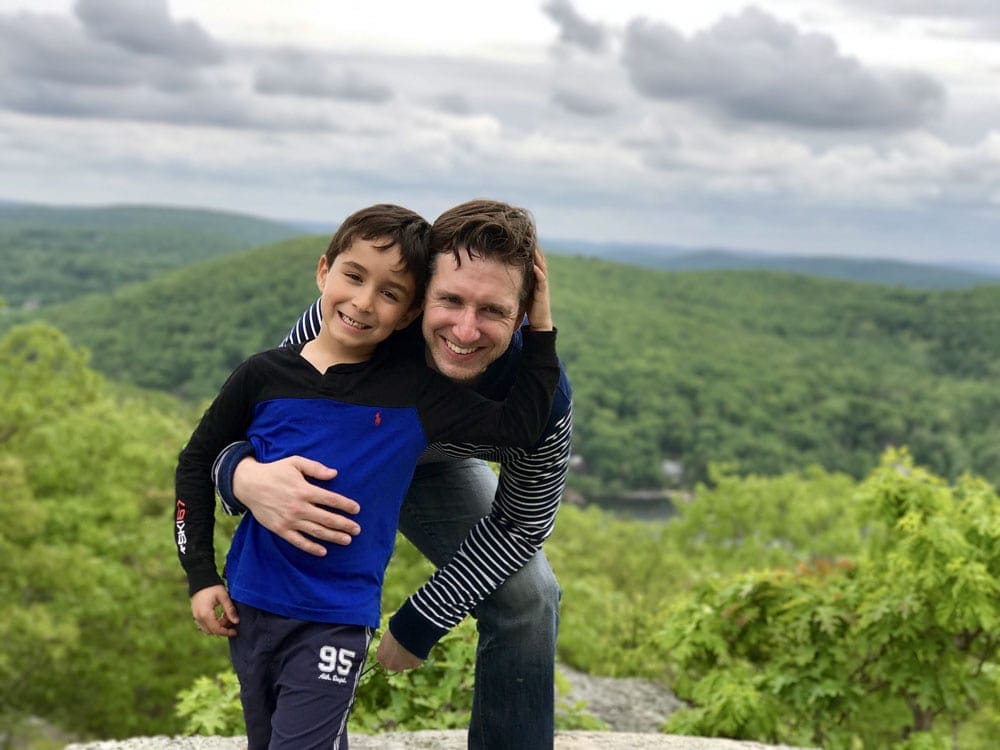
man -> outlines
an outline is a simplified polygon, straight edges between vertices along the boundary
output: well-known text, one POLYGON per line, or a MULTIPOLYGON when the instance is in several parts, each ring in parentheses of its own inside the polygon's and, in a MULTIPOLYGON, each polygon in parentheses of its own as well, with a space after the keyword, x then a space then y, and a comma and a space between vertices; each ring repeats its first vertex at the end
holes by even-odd
MULTIPOLYGON (((379 662, 393 670, 417 667, 437 640, 471 611, 476 616, 479 635, 469 747, 478 750, 552 748, 554 729, 554 665, 560 589, 540 547, 551 532, 567 474, 572 424, 571 390, 563 373, 546 430, 530 450, 439 443, 428 449, 416 471, 400 516, 400 530, 439 570, 394 614, 378 648, 379 662), (499 482, 483 459, 500 461, 499 482)), ((431 239, 432 266, 421 327, 429 363, 446 376, 492 398, 502 398, 512 384, 520 354, 520 328, 534 279, 531 265, 537 236, 528 212, 497 201, 476 200, 444 212, 433 225, 431 239)), ((308 537, 344 544, 363 530, 345 514, 357 513, 357 504, 349 498, 317 488, 303 477, 332 478, 333 469, 296 457, 269 464, 257 464, 239 444, 224 452, 217 464, 217 482, 225 504, 238 513, 237 496, 260 523, 302 549, 315 554, 323 549, 308 537)), ((300 341, 314 336, 320 322, 315 304, 294 328, 289 340, 300 341)))

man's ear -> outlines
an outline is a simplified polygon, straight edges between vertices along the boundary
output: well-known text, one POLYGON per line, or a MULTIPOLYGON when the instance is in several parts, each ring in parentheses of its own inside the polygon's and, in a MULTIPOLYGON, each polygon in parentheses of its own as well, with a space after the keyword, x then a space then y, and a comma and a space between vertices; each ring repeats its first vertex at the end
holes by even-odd
POLYGON ((407 311, 396 326, 394 330, 402 330, 408 326, 419 316, 422 311, 422 305, 420 306, 414 307, 407 311))
POLYGON ((321 293, 324 290, 326 278, 329 272, 330 268, 327 262, 325 255, 319 257, 316 274, 316 283, 321 293))

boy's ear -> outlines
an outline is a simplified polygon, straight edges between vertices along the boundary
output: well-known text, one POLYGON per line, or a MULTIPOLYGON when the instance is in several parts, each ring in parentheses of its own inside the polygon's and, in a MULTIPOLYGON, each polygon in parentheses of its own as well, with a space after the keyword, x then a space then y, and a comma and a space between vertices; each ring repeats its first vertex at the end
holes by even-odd
POLYGON ((330 270, 325 255, 319 257, 316 274, 316 283, 321 293, 324 289, 326 278, 330 270))
POLYGON ((408 326, 419 316, 422 311, 422 305, 414 307, 407 311, 396 326, 394 330, 402 330, 408 326))

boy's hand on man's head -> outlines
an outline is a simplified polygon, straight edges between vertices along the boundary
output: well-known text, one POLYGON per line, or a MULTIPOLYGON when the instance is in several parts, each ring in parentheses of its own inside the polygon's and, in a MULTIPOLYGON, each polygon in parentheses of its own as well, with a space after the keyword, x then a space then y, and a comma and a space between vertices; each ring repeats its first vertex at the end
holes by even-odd
POLYGON ((237 610, 226 589, 223 585, 215 585, 197 591, 191 598, 191 608, 193 617, 199 629, 205 634, 231 637, 238 634, 234 626, 239 622, 237 610))
POLYGON ((550 298, 548 281, 547 266, 545 259, 539 248, 536 247, 534 264, 535 284, 535 291, 527 312, 529 322, 531 330, 540 331, 549 331, 553 330, 553 324, 550 306, 550 298))

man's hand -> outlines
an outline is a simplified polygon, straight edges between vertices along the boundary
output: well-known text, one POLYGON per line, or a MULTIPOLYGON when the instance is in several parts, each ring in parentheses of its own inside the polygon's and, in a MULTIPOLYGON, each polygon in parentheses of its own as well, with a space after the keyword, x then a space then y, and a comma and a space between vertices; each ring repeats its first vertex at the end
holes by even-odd
POLYGON ((550 301, 547 266, 546 261, 540 250, 536 246, 534 259, 535 291, 527 311, 530 328, 536 331, 549 331, 553 329, 550 301))
POLYGON ((235 469, 233 480, 233 490, 235 495, 262 525, 301 550, 317 556, 325 556, 326 548, 306 536, 341 545, 349 545, 354 535, 360 534, 360 525, 340 513, 356 514, 360 509, 358 503, 342 495, 321 488, 307 481, 306 476, 326 481, 336 476, 337 471, 315 461, 297 456, 293 456, 270 463, 260 463, 251 457, 244 458, 235 469), (324 508, 332 508, 342 513, 331 512, 324 508))
POLYGON ((191 608, 193 617, 199 629, 205 634, 230 637, 235 636, 237 632, 234 626, 239 622, 237 610, 225 587, 221 585, 215 585, 197 591, 191 598, 191 608))
POLYGON ((414 655, 398 643, 388 628, 380 640, 376 655, 379 662, 385 669, 392 671, 401 671, 415 668, 422 664, 423 660, 414 655))

